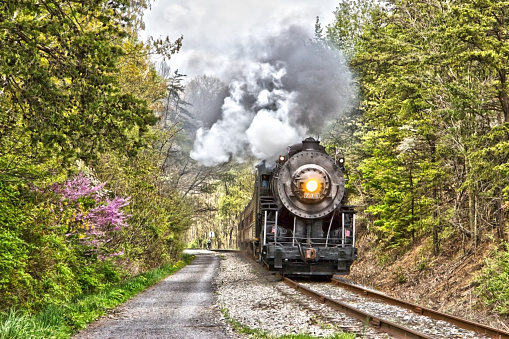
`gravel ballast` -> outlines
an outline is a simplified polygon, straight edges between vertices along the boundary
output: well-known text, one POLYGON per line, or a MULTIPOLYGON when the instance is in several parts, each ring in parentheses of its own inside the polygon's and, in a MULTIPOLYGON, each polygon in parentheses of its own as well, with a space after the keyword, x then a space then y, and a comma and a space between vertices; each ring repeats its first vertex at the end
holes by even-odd
POLYGON ((258 329, 274 336, 285 334, 307 333, 317 337, 323 337, 344 331, 356 333, 363 338, 391 338, 387 334, 378 332, 366 326, 361 322, 314 301, 289 287, 267 272, 259 265, 234 253, 222 254, 220 269, 216 277, 217 299, 217 308, 228 311, 230 318, 253 329, 258 329))
POLYGON ((444 321, 434 320, 426 316, 419 315, 405 308, 394 306, 355 294, 342 288, 328 284, 322 284, 312 283, 310 284, 304 284, 304 286, 336 300, 340 300, 353 306, 357 309, 376 316, 388 321, 405 326, 418 332, 423 333, 438 339, 488 339, 489 337, 485 336, 463 329, 444 321))

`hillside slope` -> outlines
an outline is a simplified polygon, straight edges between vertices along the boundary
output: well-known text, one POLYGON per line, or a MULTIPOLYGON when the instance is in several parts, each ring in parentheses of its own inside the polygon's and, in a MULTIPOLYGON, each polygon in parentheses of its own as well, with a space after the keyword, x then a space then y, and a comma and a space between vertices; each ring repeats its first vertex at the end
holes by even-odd
POLYGON ((493 254, 493 245, 486 243, 482 243, 475 249, 471 248, 468 242, 460 238, 451 238, 442 244, 440 254, 436 258, 432 254, 431 239, 423 239, 405 253, 399 254, 394 251, 385 251, 381 255, 377 249, 375 239, 368 235, 360 235, 358 243, 359 258, 352 267, 351 274, 347 277, 356 282, 381 291, 389 295, 400 298, 447 313, 504 330, 509 332, 509 318, 500 317, 482 303, 476 294, 475 289, 480 284, 474 280, 479 275, 484 263, 484 259, 493 254))

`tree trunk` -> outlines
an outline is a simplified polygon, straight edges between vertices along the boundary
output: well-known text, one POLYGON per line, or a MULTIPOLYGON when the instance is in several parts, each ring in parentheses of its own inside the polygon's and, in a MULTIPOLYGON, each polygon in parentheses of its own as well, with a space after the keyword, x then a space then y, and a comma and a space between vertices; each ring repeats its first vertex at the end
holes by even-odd
POLYGON ((497 221, 498 226, 497 231, 499 239, 503 240, 504 239, 505 217, 504 211, 503 202, 502 198, 498 198, 500 199, 497 199, 497 221))
POLYGON ((495 208, 494 212, 495 218, 495 222, 497 231, 497 235, 498 239, 503 240, 504 238, 504 228, 505 224, 503 206, 503 199, 501 196, 501 191, 499 187, 498 187, 494 189, 495 204, 495 208))
MULTIPOLYGON (((433 211, 433 245, 434 257, 438 256, 440 248, 439 241, 439 230, 440 224, 439 219, 439 215, 436 207, 433 211)), ((436 204, 437 196, 437 191, 436 187, 434 188, 433 189, 433 198, 436 204)))
POLYGON ((508 94, 506 89, 507 77, 506 71, 507 70, 503 69, 499 71, 499 78, 501 83, 499 93, 498 92, 499 99, 504 116, 504 121, 505 123, 509 122, 509 101, 508 94))
POLYGON ((478 238, 477 230, 477 226, 475 208, 475 203, 476 205, 474 193, 472 188, 468 188, 468 198, 469 226, 472 236, 472 243, 474 248, 478 247, 477 246, 477 236, 478 238))
POLYGON ((413 184, 413 180, 412 171, 410 167, 409 172, 410 187, 411 193, 411 218, 412 226, 411 231, 412 243, 416 242, 415 241, 415 229, 414 225, 415 221, 415 194, 413 184))
POLYGON ((229 237, 230 237, 229 248, 233 248, 235 247, 234 242, 233 231, 234 233, 235 227, 235 223, 233 223, 230 228, 229 237))
MULTIPOLYGON (((440 225, 440 215, 438 211, 437 205, 438 195, 438 187, 436 176, 433 180, 433 187, 432 194, 434 205, 436 206, 433 210, 432 215, 433 213, 433 251, 435 257, 439 255, 440 247, 439 237, 440 225)), ((437 164, 436 155, 436 147, 435 138, 428 138, 428 142, 430 146, 431 152, 431 159, 433 164, 437 164)))

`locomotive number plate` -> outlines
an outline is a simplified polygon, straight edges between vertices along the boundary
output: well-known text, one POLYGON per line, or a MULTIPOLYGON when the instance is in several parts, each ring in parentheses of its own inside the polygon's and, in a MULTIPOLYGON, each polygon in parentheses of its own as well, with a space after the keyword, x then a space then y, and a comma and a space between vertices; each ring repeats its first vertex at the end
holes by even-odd
POLYGON ((320 199, 320 194, 318 193, 312 193, 304 192, 304 198, 309 199, 320 199))

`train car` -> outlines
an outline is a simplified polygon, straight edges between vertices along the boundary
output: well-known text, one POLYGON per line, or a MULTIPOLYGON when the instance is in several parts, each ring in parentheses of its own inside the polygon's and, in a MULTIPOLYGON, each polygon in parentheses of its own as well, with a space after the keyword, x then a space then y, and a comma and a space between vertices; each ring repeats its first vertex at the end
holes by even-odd
POLYGON ((269 271, 286 276, 326 276, 349 274, 351 265, 358 255, 355 246, 355 209, 347 205, 344 174, 345 170, 343 157, 337 160, 327 154, 324 147, 316 139, 308 138, 292 146, 276 161, 275 166, 268 166, 266 159, 257 166, 254 196, 238 219, 238 244, 241 250, 248 253, 264 265, 269 271))

